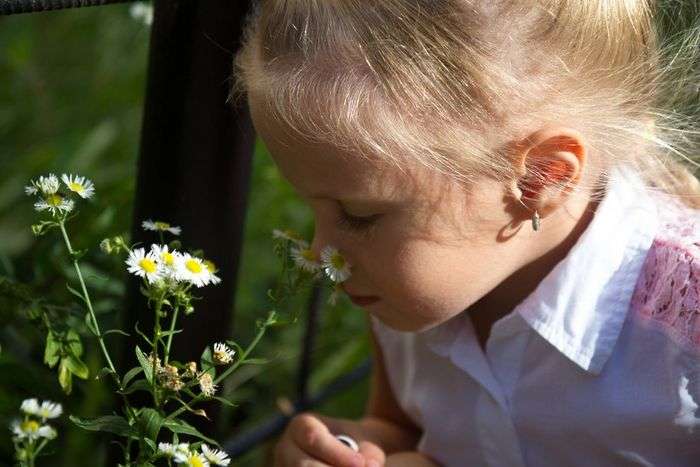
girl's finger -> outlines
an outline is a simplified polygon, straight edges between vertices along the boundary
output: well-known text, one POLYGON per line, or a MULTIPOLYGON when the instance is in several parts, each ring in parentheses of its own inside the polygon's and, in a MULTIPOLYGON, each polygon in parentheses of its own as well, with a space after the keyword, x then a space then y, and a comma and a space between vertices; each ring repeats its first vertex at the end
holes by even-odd
POLYGON ((368 467, 382 467, 385 465, 386 457, 384 451, 380 447, 373 443, 366 441, 359 441, 359 451, 363 456, 367 462, 366 465, 368 467), (372 461, 377 464, 372 464, 372 461))
POLYGON ((275 460, 274 467, 332 467, 331 465, 312 458, 307 453, 303 451, 297 446, 288 441, 286 442, 280 442, 275 452, 275 460))
POLYGON ((290 434, 295 444, 312 457, 331 464, 335 467, 365 467, 364 457, 359 453, 355 452, 336 438, 329 430, 327 426, 316 417, 309 414, 302 414, 294 418, 290 424, 294 424, 294 426, 290 426, 290 434))

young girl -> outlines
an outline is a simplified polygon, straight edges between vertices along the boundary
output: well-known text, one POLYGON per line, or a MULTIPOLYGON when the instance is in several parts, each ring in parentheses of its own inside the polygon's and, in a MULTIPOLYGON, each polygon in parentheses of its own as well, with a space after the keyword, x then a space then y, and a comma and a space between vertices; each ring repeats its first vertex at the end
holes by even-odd
POLYGON ((679 115, 678 98, 697 99, 697 82, 675 71, 695 71, 698 32, 681 37, 680 49, 662 45, 653 4, 642 0, 263 0, 250 18, 243 46, 236 58, 234 95, 246 95, 255 126, 281 171, 315 211, 316 228, 312 248, 317 253, 326 245, 336 246, 352 266, 352 276, 342 285, 353 301, 367 311, 375 341, 375 362, 366 416, 360 421, 334 419, 309 413, 293 418, 275 451, 275 466, 676 466, 700 465, 700 213, 700 187, 684 161, 697 133, 697 117, 679 115), (337 439, 340 434, 357 442, 358 452, 337 439))

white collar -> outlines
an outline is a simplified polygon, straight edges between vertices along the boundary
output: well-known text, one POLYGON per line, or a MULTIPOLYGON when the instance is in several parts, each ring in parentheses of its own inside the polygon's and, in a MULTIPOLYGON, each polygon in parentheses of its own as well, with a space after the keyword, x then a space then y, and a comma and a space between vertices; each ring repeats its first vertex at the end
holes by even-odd
MULTIPOLYGON (((598 374, 611 354, 625 320, 635 286, 648 250, 651 246, 659 224, 657 208, 638 175, 629 167, 611 168, 605 195, 598 206, 591 222, 564 259, 554 267, 529 296, 516 306, 512 312, 498 320, 492 328, 509 333, 520 327, 513 318, 517 312, 528 325, 565 356, 588 372, 598 374)), ((419 333, 431 350, 444 357, 464 351, 465 339, 475 339, 475 335, 464 329, 470 325, 466 311, 433 329, 419 333)), ((464 359, 464 356, 454 355, 450 358, 464 359)), ((475 350, 477 345, 468 345, 475 350)))
POLYGON ((648 250, 652 245, 659 223, 656 205, 633 169, 624 166, 611 169, 605 196, 594 213, 594 218, 565 258, 542 280, 534 292, 514 308, 530 326, 563 354, 586 371, 598 374, 611 354, 625 320, 635 286, 648 250))

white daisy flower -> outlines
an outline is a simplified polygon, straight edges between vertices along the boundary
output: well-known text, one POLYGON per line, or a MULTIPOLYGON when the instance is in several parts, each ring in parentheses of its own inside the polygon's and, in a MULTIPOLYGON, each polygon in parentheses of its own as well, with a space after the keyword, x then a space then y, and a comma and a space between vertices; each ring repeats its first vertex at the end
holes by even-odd
POLYGON ((90 180, 84 177, 76 175, 72 175, 62 174, 61 179, 66 186, 70 191, 74 192, 84 199, 87 199, 93 196, 95 192, 94 185, 90 180))
POLYGON ((28 195, 34 195, 40 192, 44 195, 49 195, 57 193, 60 185, 57 177, 53 174, 49 174, 47 177, 40 176, 38 180, 31 180, 29 185, 25 187, 25 193, 28 195))
POLYGON ((39 410, 40 410, 40 406, 36 398, 27 399, 23 400, 20 409, 26 414, 38 416, 39 410))
POLYGON ((23 439, 27 438, 31 441, 40 438, 53 439, 58 435, 55 429, 48 425, 41 425, 35 420, 29 419, 24 421, 16 420, 13 421, 10 426, 11 430, 17 438, 23 439))
POLYGON ((169 457, 174 457, 177 453, 185 454, 189 453, 189 443, 178 443, 177 445, 169 443, 161 442, 158 445, 158 451, 165 454, 169 457))
POLYGON ((308 242, 301 238, 301 236, 295 232, 291 230, 287 230, 273 229, 273 238, 278 239, 290 241, 294 243, 301 248, 308 248, 308 242))
POLYGON ((329 245, 324 248, 321 253, 321 263, 324 271, 333 282, 342 282, 350 277, 350 268, 351 266, 340 253, 336 248, 329 245))
POLYGON ((209 397, 213 396, 217 390, 217 386, 213 382, 212 376, 208 373, 204 372, 198 378, 198 380, 201 392, 204 396, 209 397))
POLYGON ((57 193, 49 194, 34 204, 34 209, 40 212, 48 209, 54 216, 58 213, 72 211, 74 207, 74 201, 64 197, 57 193))
POLYGON ((222 466, 229 466, 230 460, 228 454, 223 451, 209 448, 206 444, 202 443, 201 448, 202 452, 207 460, 211 463, 215 465, 222 466))
POLYGON ((176 453, 174 461, 179 464, 183 464, 189 467, 209 467, 210 465, 209 461, 200 453, 195 451, 190 451, 186 453, 176 453))
POLYGON ((205 259, 204 263, 206 267, 209 271, 212 285, 215 285, 221 282, 221 280, 215 273, 219 271, 216 267, 215 263, 209 260, 205 259))
POLYGON ((298 268, 310 272, 315 272, 319 270, 321 266, 315 253, 310 248, 303 248, 295 246, 290 249, 290 254, 298 268))
POLYGON ((213 358, 215 363, 220 364, 228 364, 232 362, 236 352, 223 343, 215 343, 214 345, 213 358))
POLYGON ((157 260, 152 251, 146 254, 144 248, 139 248, 131 251, 128 259, 124 262, 129 266, 127 271, 141 277, 145 277, 151 284, 161 278, 161 271, 158 266, 157 260))
POLYGON ((156 261, 161 267, 162 274, 174 278, 177 274, 178 265, 181 255, 180 253, 174 250, 170 251, 168 245, 163 245, 153 244, 151 247, 151 254, 155 257, 156 261))
POLYGON ((40 407, 39 407, 37 415, 43 419, 43 420, 57 418, 62 414, 62 407, 60 403, 55 403, 51 401, 43 401, 40 407))
POLYGON ((187 453, 179 453, 175 455, 175 462, 179 464, 183 464, 189 467, 209 467, 210 465, 209 461, 205 459, 203 455, 195 451, 191 451, 187 453))
POLYGON ((149 219, 142 222, 142 226, 145 230, 154 231, 159 231, 163 232, 166 231, 174 235, 180 235, 181 231, 181 228, 177 226, 172 226, 168 223, 160 221, 153 221, 149 219))
POLYGON ((199 287, 201 287, 209 284, 211 280, 211 274, 201 259, 192 256, 188 253, 182 254, 177 263, 177 276, 178 280, 187 281, 199 287))

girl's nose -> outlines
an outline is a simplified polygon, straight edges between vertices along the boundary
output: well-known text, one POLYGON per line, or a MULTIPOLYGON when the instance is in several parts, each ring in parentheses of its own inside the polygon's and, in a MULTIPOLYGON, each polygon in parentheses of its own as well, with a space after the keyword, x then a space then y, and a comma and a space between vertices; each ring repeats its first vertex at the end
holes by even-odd
POLYGON ((334 231, 334 227, 331 220, 326 225, 322 222, 315 221, 314 233, 310 248, 315 255, 320 260, 321 253, 324 248, 328 246, 332 246, 342 251, 342 246, 337 238, 333 235, 334 231))
POLYGON ((311 251, 315 254, 313 255, 320 260, 322 250, 326 246, 330 244, 330 242, 326 236, 320 234, 319 229, 316 227, 310 247, 311 251))

